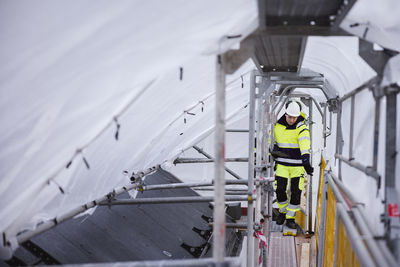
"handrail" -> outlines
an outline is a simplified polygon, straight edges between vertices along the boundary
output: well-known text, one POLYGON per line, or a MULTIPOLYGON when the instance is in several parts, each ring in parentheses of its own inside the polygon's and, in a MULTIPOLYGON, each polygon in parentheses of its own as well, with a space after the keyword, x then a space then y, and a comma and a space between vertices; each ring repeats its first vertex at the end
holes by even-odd
POLYGON ((360 163, 356 161, 345 158, 344 156, 336 152, 335 157, 343 161, 349 165, 357 169, 374 178, 379 182, 380 178, 380 174, 375 171, 372 167, 365 166, 360 163))
POLYGON ((336 208, 345 228, 349 238, 352 244, 353 248, 356 253, 361 264, 361 266, 377 266, 372 262, 374 262, 368 251, 365 246, 362 239, 352 221, 345 208, 341 202, 337 202, 336 204, 336 208))
POLYGON ((349 190, 345 188, 342 182, 331 172, 326 172, 328 183, 337 201, 337 207, 340 206, 338 210, 340 214, 343 220, 343 223, 348 230, 349 238, 353 239, 351 241, 362 265, 363 266, 367 266, 371 262, 368 258, 367 264, 363 261, 371 256, 365 256, 365 249, 359 248, 358 246, 366 247, 362 241, 363 239, 375 262, 381 266, 396 266, 396 262, 386 246, 380 246, 375 240, 371 229, 367 223, 363 208, 356 200, 349 190), (350 199, 352 205, 346 208, 344 205, 345 201, 344 196, 350 199), (349 212, 353 214, 355 223, 350 219, 349 212), (357 228, 358 228, 361 233, 357 235, 352 232, 358 232, 357 228), (339 211, 340 208, 343 211, 339 211), (356 229, 355 225, 357 225, 356 229))

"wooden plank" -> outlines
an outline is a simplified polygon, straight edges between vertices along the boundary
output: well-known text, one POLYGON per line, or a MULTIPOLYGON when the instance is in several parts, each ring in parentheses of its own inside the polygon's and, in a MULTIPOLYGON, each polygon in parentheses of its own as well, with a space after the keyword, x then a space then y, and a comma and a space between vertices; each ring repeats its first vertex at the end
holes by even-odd
POLYGON ((312 267, 316 267, 317 265, 317 250, 316 241, 317 239, 315 235, 311 237, 311 245, 310 262, 310 266, 312 267))
POLYGON ((310 259, 309 261, 310 255, 310 243, 302 243, 301 250, 301 256, 300 263, 300 267, 309 267, 310 265, 310 259))
MULTIPOLYGON (((309 243, 311 249, 311 242, 313 237, 315 239, 314 235, 304 234, 300 234, 295 237, 296 253, 296 255, 298 266, 300 266, 302 250, 302 247, 304 243, 309 243)), ((311 251, 310 252, 311 254, 311 251)))

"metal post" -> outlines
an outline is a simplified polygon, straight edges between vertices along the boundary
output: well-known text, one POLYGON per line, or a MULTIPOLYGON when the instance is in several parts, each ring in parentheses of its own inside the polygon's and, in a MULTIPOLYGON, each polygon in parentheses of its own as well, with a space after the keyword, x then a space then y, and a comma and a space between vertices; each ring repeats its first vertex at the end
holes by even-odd
POLYGON ((355 111, 354 113, 355 105, 355 95, 352 95, 351 98, 351 105, 350 122, 350 131, 349 152, 349 159, 352 160, 353 158, 353 146, 354 128, 354 119, 355 111))
POLYGON ((386 152, 385 163, 386 161, 385 172, 385 213, 387 220, 386 227, 386 231, 390 249, 392 250, 393 254, 397 256, 397 261, 400 262, 400 223, 398 215, 391 213, 389 209, 399 209, 399 196, 396 187, 396 157, 397 153, 396 149, 398 146, 396 143, 396 135, 398 130, 396 125, 397 119, 397 95, 399 88, 394 86, 390 86, 386 88, 386 152))
MULTIPOLYGON (((265 173, 267 176, 272 177, 273 175, 271 174, 272 166, 269 160, 268 156, 269 152, 268 147, 269 149, 268 139, 270 131, 273 126, 270 113, 271 104, 270 101, 271 97, 275 84, 270 82, 269 77, 268 78, 269 83, 266 90, 263 95, 263 103, 265 103, 263 107, 263 113, 262 144, 262 151, 261 149, 262 157, 262 166, 269 166, 265 173)), ((271 244, 269 242, 270 232, 269 234, 270 218, 269 208, 270 198, 270 190, 271 182, 266 182, 268 183, 262 185, 262 190, 263 194, 262 199, 262 214, 264 218, 264 222, 262 231, 267 240, 267 244, 271 244)), ((267 256, 268 252, 268 247, 262 246, 263 258, 263 267, 266 267, 268 258, 267 256)))
MULTIPOLYGON (((308 175, 307 190, 307 212, 306 219, 307 217, 306 224, 306 229, 310 232, 312 232, 312 179, 313 175, 308 175)), ((312 157, 313 147, 312 149, 313 139, 313 110, 313 103, 310 99, 309 102, 309 109, 310 123, 309 127, 310 133, 310 145, 311 143, 310 150, 310 163, 312 167, 313 162, 312 157)))
POLYGON ((327 127, 326 123, 327 109, 327 104, 324 105, 323 120, 323 131, 324 145, 324 149, 326 146, 327 130, 326 131, 327 127))
POLYGON ((380 106, 381 98, 379 97, 377 98, 375 98, 375 109, 374 128, 374 140, 373 145, 374 143, 373 154, 373 170, 377 171, 378 152, 379 138, 379 134, 380 114, 380 106))
POLYGON ((219 265, 224 261, 225 253, 225 204, 224 200, 225 182, 224 158, 225 148, 225 74, 221 55, 217 55, 216 60, 216 97, 215 106, 216 109, 215 126, 215 183, 214 200, 215 204, 214 209, 214 220, 215 226, 213 230, 213 258, 217 265, 219 265))
POLYGON ((255 115, 255 75, 256 77, 255 71, 252 71, 250 78, 250 91, 249 124, 249 151, 248 174, 248 197, 247 220, 247 267, 253 267, 254 265, 253 261, 254 257, 254 239, 253 235, 254 231, 253 226, 253 204, 254 172, 254 143, 255 115))
MULTIPOLYGON (((342 108, 342 104, 343 103, 339 102, 337 116, 336 135, 336 154, 340 154, 341 156, 343 146, 342 133, 341 120, 342 108)), ((341 171, 341 161, 339 158, 338 176, 339 180, 342 180, 341 171)))
MULTIPOLYGON (((258 168, 256 170, 256 177, 259 178, 261 174, 262 160, 262 140, 263 132, 262 134, 263 120, 263 109, 262 96, 264 91, 264 83, 261 83, 261 85, 258 85, 258 90, 256 96, 257 102, 256 100, 257 106, 257 117, 256 124, 257 122, 256 139, 256 164, 258 168)), ((256 181, 256 190, 257 200, 255 204, 255 223, 260 226, 261 214, 261 185, 260 181, 256 181)), ((258 259, 260 255, 260 250, 258 245, 258 241, 256 238, 254 241, 254 247, 255 251, 254 256, 254 263, 258 262, 258 259)))

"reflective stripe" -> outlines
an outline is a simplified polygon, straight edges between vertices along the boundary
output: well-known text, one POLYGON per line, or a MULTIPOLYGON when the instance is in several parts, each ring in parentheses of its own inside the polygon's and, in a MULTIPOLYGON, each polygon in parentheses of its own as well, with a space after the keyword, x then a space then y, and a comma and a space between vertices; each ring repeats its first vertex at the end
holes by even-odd
POLYGON ((310 138, 308 136, 304 136, 299 138, 298 139, 299 142, 303 140, 309 140, 310 142, 310 138))
POLYGON ((299 145, 298 144, 284 143, 278 143, 276 144, 280 147, 286 147, 295 148, 299 148, 299 145))
POLYGON ((280 158, 276 158, 276 161, 287 163, 300 164, 302 164, 302 160, 300 159, 296 159, 280 158))
POLYGON ((301 150, 301 154, 306 154, 306 153, 310 154, 310 150, 306 149, 305 150, 301 150))
POLYGON ((302 129, 299 133, 300 135, 303 131, 307 131, 305 130, 310 131, 306 128, 304 129, 302 129))
POLYGON ((295 211, 288 210, 286 213, 286 218, 294 218, 296 213, 295 211))
POLYGON ((303 121, 302 121, 298 123, 296 127, 299 128, 306 123, 303 121))
POLYGON ((288 206, 288 202, 290 201, 287 200, 283 202, 278 202, 277 205, 278 203, 279 211, 282 213, 286 213, 286 207, 288 206))
POLYGON ((295 211, 300 210, 300 205, 296 205, 290 204, 289 205, 287 208, 288 210, 295 211))

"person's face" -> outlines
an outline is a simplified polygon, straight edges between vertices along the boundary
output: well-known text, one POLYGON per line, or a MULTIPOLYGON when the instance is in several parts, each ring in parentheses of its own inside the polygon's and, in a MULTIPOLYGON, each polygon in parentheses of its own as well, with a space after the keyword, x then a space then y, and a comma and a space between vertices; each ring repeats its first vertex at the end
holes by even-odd
POLYGON ((286 119, 287 123, 291 126, 295 123, 298 117, 294 117, 286 114, 286 119))

